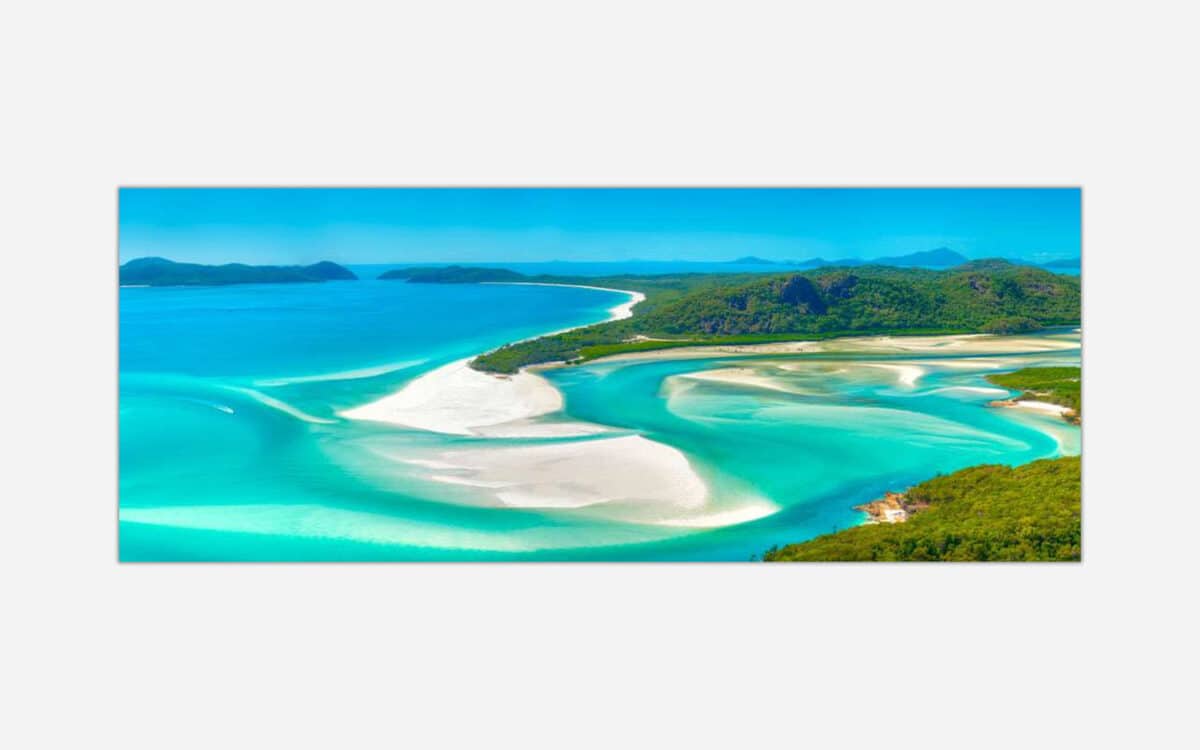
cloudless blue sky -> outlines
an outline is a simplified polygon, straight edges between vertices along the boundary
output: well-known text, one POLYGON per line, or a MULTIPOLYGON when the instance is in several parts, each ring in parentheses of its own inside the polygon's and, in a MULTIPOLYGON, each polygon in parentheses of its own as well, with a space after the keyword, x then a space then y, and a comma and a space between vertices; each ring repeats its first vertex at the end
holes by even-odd
POLYGON ((947 247, 974 258, 999 256, 1039 261, 1080 255, 1081 198, 1079 189, 909 189, 562 189, 395 189, 123 188, 120 192, 120 261, 150 255, 195 262, 306 263, 327 259, 342 263, 587 261, 644 259, 722 261, 750 254, 773 259, 876 257, 947 247))

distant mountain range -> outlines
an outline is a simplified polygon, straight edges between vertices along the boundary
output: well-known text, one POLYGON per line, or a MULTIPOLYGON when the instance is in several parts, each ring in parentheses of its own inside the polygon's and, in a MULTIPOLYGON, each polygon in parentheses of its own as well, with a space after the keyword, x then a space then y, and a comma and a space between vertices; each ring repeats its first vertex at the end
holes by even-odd
MULTIPOLYGON (((354 272, 336 263, 325 261, 305 266, 263 266, 235 263, 220 265, 175 262, 161 257, 146 257, 129 261, 120 267, 120 284, 124 286, 189 286, 261 283, 311 283, 339 280, 354 280, 358 278, 354 272)), ((866 260, 857 258, 830 260, 815 258, 803 261, 767 259, 749 255, 726 263, 695 263, 708 274, 724 265, 763 266, 764 271, 786 268, 802 270, 836 267, 886 266, 904 268, 947 269, 961 267, 978 267, 997 262, 1037 267, 1028 261, 999 259, 971 260, 947 248, 866 260)), ((468 283, 521 280, 526 275, 501 267, 471 266, 422 266, 391 269, 379 275, 379 279, 442 283, 468 283)), ((1051 271, 1079 270, 1080 258, 1053 260, 1040 266, 1051 271)))
MULTIPOLYGON (((901 267, 948 268, 969 263, 970 259, 960 253, 944 247, 897 256, 888 256, 869 259, 851 258, 828 260, 819 257, 805 260, 784 259, 774 260, 753 256, 745 256, 728 262, 737 265, 759 265, 786 266, 798 268, 816 268, 833 266, 850 267, 869 265, 880 265, 901 267)), ((1056 260, 1041 264, 1019 259, 1008 259, 1010 263, 1048 268, 1080 268, 1080 257, 1056 260)))
POLYGON ((902 267, 950 267, 969 262, 967 257, 950 249, 942 247, 936 249, 897 256, 881 257, 867 260, 856 258, 839 259, 832 261, 821 258, 814 258, 806 260, 771 260, 753 256, 747 256, 731 261, 732 264, 749 265, 781 265, 808 268, 832 266, 888 265, 902 267))
POLYGON ((173 286, 223 285, 256 283, 310 283, 337 280, 354 280, 358 277, 346 268, 335 263, 324 261, 306 266, 255 266, 242 264, 208 265, 189 263, 179 263, 160 257, 147 257, 129 261, 119 268, 120 285, 173 286))

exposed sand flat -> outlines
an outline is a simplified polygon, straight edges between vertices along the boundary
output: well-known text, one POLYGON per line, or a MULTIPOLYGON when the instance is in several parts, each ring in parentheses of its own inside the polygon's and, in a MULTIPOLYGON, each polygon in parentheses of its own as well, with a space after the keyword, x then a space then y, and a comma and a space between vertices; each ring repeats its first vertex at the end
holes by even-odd
POLYGON ((776 391, 797 394, 809 393, 803 389, 793 386, 785 379, 764 374, 752 368, 732 367, 700 371, 673 376, 669 379, 677 378, 694 381, 712 382, 740 386, 760 388, 776 391))
MULTIPOLYGON (((561 394, 546 380, 527 368, 513 375, 500 375, 481 372, 468 367, 468 358, 443 366, 414 379, 397 392, 370 403, 340 412, 340 417, 380 422, 439 433, 485 437, 567 437, 588 435, 605 431, 604 427, 578 422, 535 422, 535 418, 561 410, 563 403, 561 394)), ((628 301, 609 309, 611 321, 632 316, 632 307, 646 298, 643 293, 600 287, 530 282, 488 282, 516 285, 579 287, 628 294, 628 301)))
POLYGON ((968 358, 966 359, 949 359, 932 361, 927 363, 940 369, 961 370, 995 370, 1007 367, 1022 367, 1027 360, 1015 358, 1000 359, 996 358, 968 358))
POLYGON ((910 364, 876 363, 864 363, 862 366, 886 370, 895 374, 899 383, 909 388, 914 388, 917 382, 925 373, 925 369, 919 366, 910 364))
POLYGON ((1024 352, 1035 353, 1076 349, 1080 342, 1057 337, 1001 336, 982 334, 963 334, 942 336, 910 336, 856 337, 839 338, 817 341, 796 341, 753 344, 707 345, 617 354, 596 361, 663 359, 687 359, 729 356, 748 356, 808 354, 950 354, 958 356, 1019 353, 1024 352))
POLYGON ((1008 408, 1018 408, 1053 414, 1061 416, 1074 411, 1066 406, 1033 400, 1013 400, 1011 401, 1001 401, 993 402, 992 405, 1008 408))
MULTIPOLYGON (((381 422, 446 434, 479 435, 481 429, 528 419, 560 410, 563 404, 561 394, 541 376, 526 372, 505 376, 484 373, 470 368, 466 358, 438 368, 415 379, 398 392, 362 406, 340 412, 341 417, 381 422)), ((521 436, 520 429, 508 431, 507 436, 521 436)))
POLYGON ((611 429, 603 425, 573 420, 553 421, 538 421, 534 419, 523 419, 496 425, 475 427, 473 431, 477 436, 496 438, 520 437, 525 438, 546 438, 587 436, 611 432, 611 429))
POLYGON ((609 506, 607 515, 625 520, 651 522, 703 512, 709 494, 706 486, 680 451, 637 435, 523 446, 474 448, 441 452, 436 459, 440 467, 453 466, 453 470, 442 468, 428 478, 445 483, 466 484, 489 492, 499 506, 522 508, 561 509, 609 506))
POLYGON ((809 342, 797 341, 751 345, 709 345, 680 347, 664 349, 621 353, 596 359, 591 362, 601 362, 635 360, 666 360, 711 358, 721 356, 748 356, 778 354, 794 354, 820 351, 818 347, 819 342, 809 342))
POLYGON ((957 392, 971 393, 983 395, 1004 395, 1008 393, 1007 390, 999 388, 978 386, 947 386, 930 391, 930 393, 957 392))

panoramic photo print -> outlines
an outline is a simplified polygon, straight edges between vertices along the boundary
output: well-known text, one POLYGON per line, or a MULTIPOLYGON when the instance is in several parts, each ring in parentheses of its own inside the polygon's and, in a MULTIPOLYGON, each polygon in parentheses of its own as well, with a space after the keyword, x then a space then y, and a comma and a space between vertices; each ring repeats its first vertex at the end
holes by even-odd
POLYGON ((1074 188, 122 188, 119 193, 119 557, 128 562, 197 561, 1077 561, 1081 559, 1081 192, 1074 188))

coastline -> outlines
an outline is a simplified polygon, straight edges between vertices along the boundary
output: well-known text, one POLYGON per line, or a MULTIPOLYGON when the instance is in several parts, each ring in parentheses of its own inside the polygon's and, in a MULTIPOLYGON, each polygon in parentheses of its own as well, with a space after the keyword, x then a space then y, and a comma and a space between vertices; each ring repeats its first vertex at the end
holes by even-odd
POLYGON ((1051 414, 1065 418, 1069 418, 1075 416, 1075 411, 1069 407, 1048 402, 1031 399, 1008 399, 989 402, 989 406, 1001 408, 1014 408, 1025 409, 1046 414, 1051 414))
MULTIPOLYGON (((801 339, 755 344, 707 344, 613 354, 588 360, 588 364, 617 361, 703 359, 737 356, 749 357, 779 354, 783 355, 817 353, 844 354, 887 354, 920 356, 942 354, 982 356, 992 354, 1046 353, 1077 348, 1077 344, 1033 336, 972 333, 939 335, 919 334, 908 336, 894 334, 851 336, 814 340, 801 339)), ((908 383, 916 373, 902 373, 902 379, 908 383)), ((561 366, 561 363, 545 363, 530 367, 561 366)), ((887 369, 897 365, 879 365, 887 369)))
MULTIPOLYGON (((564 409, 563 395, 539 372, 567 365, 562 362, 531 364, 510 375, 473 370, 470 356, 437 368, 408 382, 398 391, 370 403, 340 412, 338 416, 473 439, 461 447, 402 459, 421 479, 448 486, 470 487, 474 496, 495 507, 576 511, 605 518, 640 524, 702 528, 737 524, 769 515, 779 508, 764 498, 749 498, 730 507, 713 504, 710 489, 681 450, 636 434, 603 425, 550 416, 564 409), (552 439, 550 443, 496 444, 494 438, 552 439)), ((919 335, 882 335, 730 345, 707 345, 616 354, 591 361, 669 360, 740 356, 818 354, 899 357, 900 361, 859 363, 887 373, 903 389, 914 389, 927 370, 903 358, 947 355, 951 358, 1030 353, 1049 353, 1076 348, 1078 344, 1044 337, 977 334, 919 335)), ((794 389, 746 368, 732 366, 708 372, 690 373, 682 377, 781 390, 794 389)), ((610 308, 607 320, 627 319, 645 295, 639 292, 602 287, 534 282, 485 282, 529 286, 571 286, 626 294, 627 300, 610 308)), ((589 323, 553 332, 560 333, 596 324, 589 323)), ((904 520, 894 511, 888 521, 904 520)))
MULTIPOLYGON (((524 368, 512 375, 488 373, 473 369, 467 364, 482 352, 430 371, 407 383, 401 390, 372 402, 338 413, 343 418, 372 421, 446 434, 485 437, 548 437, 547 425, 531 425, 527 421, 561 410, 563 403, 561 393, 531 368, 524 368)), ((608 309, 609 315, 602 323, 631 317, 633 307, 645 299, 644 293, 603 287, 529 282, 483 282, 491 284, 570 287, 628 294, 629 300, 608 309)), ((549 436, 570 436, 596 433, 595 427, 574 423, 549 432, 549 436)), ((583 328, 596 323, 588 323, 530 337, 523 341, 583 328)))
MULTIPOLYGON (((597 323, 608 322, 630 318, 633 314, 633 307, 646 299, 646 295, 641 292, 600 286, 543 282, 480 282, 485 284, 496 285, 539 286, 575 288, 622 293, 630 295, 630 299, 626 302, 609 309, 610 317, 604 321, 597 321, 597 323)), ((593 323, 581 326, 577 326, 535 336, 520 341, 527 341, 546 336, 554 335, 597 324, 593 323)))
MULTIPOLYGON (((744 522, 776 512, 776 505, 757 497, 731 507, 712 506, 709 487, 679 449, 644 437, 597 424, 571 420, 538 420, 563 408, 563 394, 531 367, 508 376, 471 369, 468 357, 433 370, 407 383, 401 390, 370 403, 338 413, 343 418, 380 422, 400 427, 481 439, 478 443, 403 461, 428 480, 439 484, 467 486, 496 506, 529 509, 572 509, 612 520, 657 526, 704 528, 744 522), (492 446, 490 438, 580 438, 566 441, 492 446)), ((645 299, 643 293, 597 287, 584 287, 628 294, 629 300, 609 309, 609 321, 631 317, 633 306, 645 299)))
MULTIPOLYGON (((486 373, 468 366, 474 355, 437 368, 409 382, 401 390, 370 403, 340 412, 340 416, 447 434, 482 437, 564 437, 588 435, 601 431, 597 426, 578 422, 544 423, 532 421, 562 409, 562 394, 537 373, 567 365, 563 362, 548 362, 525 366, 513 374, 486 373)), ((1043 337, 978 334, 955 334, 940 336, 856 336, 817 340, 799 340, 756 344, 704 345, 621 353, 595 359, 590 362, 648 361, 805 354, 898 355, 921 356, 950 354, 960 356, 1051 352, 1076 348, 1076 344, 1043 337)), ((646 298, 643 293, 604 287, 534 282, 483 282, 510 285, 573 287, 628 294, 630 299, 609 309, 608 322, 631 317, 633 307, 646 298)), ((913 388, 924 373, 921 368, 902 363, 866 363, 871 367, 891 371, 903 387, 913 388)), ((1025 408, 1064 416, 1063 407, 1037 402, 997 402, 992 405, 1025 408)), ((695 376, 699 378, 744 380, 748 375, 726 371, 695 376)), ((595 325, 591 323, 521 339, 525 341, 595 325)))

